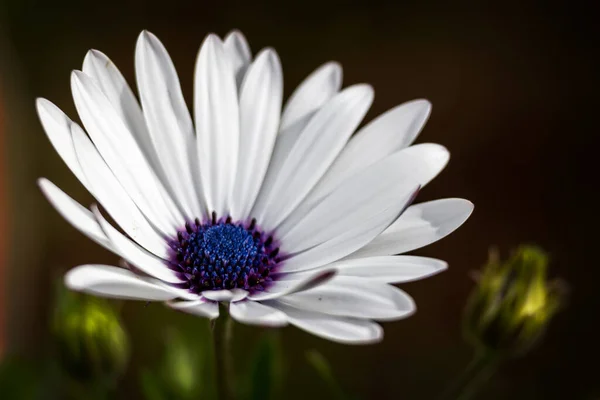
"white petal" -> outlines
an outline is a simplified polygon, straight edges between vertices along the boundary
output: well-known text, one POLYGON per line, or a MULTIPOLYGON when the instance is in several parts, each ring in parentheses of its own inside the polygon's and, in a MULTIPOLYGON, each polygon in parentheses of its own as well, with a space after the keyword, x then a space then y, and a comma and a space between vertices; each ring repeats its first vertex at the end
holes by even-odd
POLYGON ((229 195, 235 179, 238 158, 239 136, 239 116, 237 92, 233 63, 225 52, 221 41, 216 35, 209 35, 205 40, 201 48, 196 65, 194 92, 194 118, 196 125, 198 148, 198 157, 201 177, 209 213, 215 210, 218 216, 225 216, 229 211, 229 195))
POLYGON ((240 289, 233 289, 231 290, 208 290, 201 293, 203 297, 207 299, 212 301, 223 302, 236 302, 244 299, 248 296, 248 292, 244 290, 240 289))
POLYGON ((202 299, 200 295, 192 292, 188 289, 182 288, 177 287, 163 281, 157 280, 157 284, 173 293, 176 297, 184 300, 193 301, 202 299))
POLYGON ((274 327, 279 327, 287 325, 287 317, 283 312, 263 304, 252 301, 241 301, 237 302, 231 303, 229 309, 231 317, 242 323, 256 325, 274 327))
POLYGON ((267 302, 267 304, 284 312, 287 317, 289 322, 299 328, 317 336, 333 341, 349 344, 369 344, 378 342, 383 339, 383 330, 380 325, 372 321, 353 318, 341 317, 337 317, 320 313, 302 310, 287 306, 277 301, 267 302))
POLYGON ((274 229, 299 204, 326 171, 339 153, 368 110, 373 100, 373 89, 367 85, 355 85, 341 92, 333 98, 322 108, 316 113, 299 137, 270 187, 261 193, 253 212, 259 223, 267 229, 274 229))
POLYGON ((325 265, 344 257, 369 243, 385 229, 397 216, 401 214, 405 207, 412 202, 418 191, 418 184, 409 196, 398 199, 395 205, 382 210, 346 232, 342 234, 305 251, 292 256, 285 260, 283 265, 280 271, 287 272, 294 272, 308 270, 316 267, 325 265))
POLYGON ((359 277, 371 281, 390 283, 402 283, 409 282, 425 278, 447 269, 447 263, 441 260, 430 258, 414 256, 376 256, 370 257, 342 260, 329 265, 338 269, 338 276, 355 277, 359 277))
POLYGON ((86 55, 82 69, 84 73, 96 80, 99 86, 136 140, 139 146, 147 158, 152 164, 157 165, 157 157, 152 144, 150 135, 145 122, 141 107, 134 94, 121 73, 110 59, 104 54, 97 50, 90 50, 86 55))
MULTIPOLYGON (((427 143, 413 146, 402 150, 375 163, 349 178, 345 179, 340 187, 345 187, 355 191, 354 193, 347 192, 346 197, 338 200, 343 206, 358 203, 358 199, 352 199, 357 193, 359 198, 364 198, 363 187, 369 187, 369 182, 356 185, 352 188, 352 184, 361 176, 374 169, 380 171, 368 179, 376 182, 380 180, 379 176, 386 176, 390 179, 396 181, 395 185, 408 182, 420 183, 421 188, 430 182, 447 164, 450 155, 447 149, 440 145, 427 143), (389 168, 378 166, 382 163, 389 163, 389 168)), ((279 237, 283 237, 292 229, 298 230, 302 220, 321 202, 331 202, 326 196, 339 187, 335 186, 320 192, 323 197, 308 196, 301 204, 277 229, 279 237)), ((332 208, 333 211, 338 205, 332 208)), ((329 217, 333 219, 333 214, 329 217)))
POLYGON ((259 209, 264 209, 267 196, 270 195, 271 189, 275 180, 278 176, 282 166, 286 161, 291 150, 296 142, 301 131, 284 135, 278 135, 273 149, 267 171, 256 199, 251 213, 254 217, 259 209))
MULTIPOLYGON (((281 249, 285 254, 295 254, 340 236, 354 230, 360 230, 362 225, 383 210, 395 208, 398 216, 405 205, 400 202, 401 199, 409 200, 416 188, 416 182, 402 175, 401 171, 407 162, 407 157, 399 153, 371 166, 347 180, 329 196, 311 209, 298 216, 300 209, 295 210, 290 219, 295 221, 293 225, 286 222, 277 231, 277 237, 282 242, 281 249)), ((412 162, 421 160, 409 158, 412 162)))
POLYGON ((105 297, 159 301, 165 301, 178 297, 175 293, 157 284, 155 280, 148 278, 138 276, 130 271, 125 269, 106 265, 83 265, 71 269, 65 276, 65 283, 70 289, 94 294, 105 297))
POLYGON ((287 279, 275 279, 264 291, 251 294, 247 297, 251 300, 260 301, 273 299, 290 294, 299 292, 316 287, 325 283, 335 276, 337 271, 333 269, 324 269, 326 268, 316 271, 311 271, 301 275, 297 275, 297 279, 290 277, 287 279))
POLYGON ((111 242, 114 249, 123 258, 143 272, 154 277, 166 282, 173 283, 180 283, 183 281, 177 277, 176 273, 169 268, 166 261, 148 252, 140 247, 117 230, 103 217, 94 205, 92 210, 97 220, 104 232, 111 242))
POLYGON ((297 88, 289 98, 284 109, 281 120, 281 130, 283 135, 292 127, 300 122, 306 123, 308 118, 334 96, 340 90, 342 83, 342 68, 337 62, 328 62, 317 69, 306 78, 297 88))
POLYGON ((83 185, 90 190, 86 183, 85 177, 78 162, 73 145, 70 130, 71 125, 74 124, 59 108, 49 101, 39 97, 36 101, 36 106, 40 120, 49 139, 54 148, 68 167, 83 185))
POLYGON ((389 320, 395 320, 407 317, 415 311, 416 307, 411 297, 396 287, 381 282, 370 282, 360 278, 346 277, 336 277, 328 283, 309 290, 279 298, 278 301, 297 308, 333 315, 359 318, 364 319, 389 320))
POLYGON ((300 135, 316 111, 340 90, 342 73, 341 68, 338 63, 327 63, 319 68, 304 81, 293 93, 284 110, 282 118, 288 120, 280 122, 280 130, 275 143, 268 168, 258 197, 258 201, 264 201, 278 175, 281 168, 300 135))
POLYGON ((415 100, 396 107, 377 117, 354 135, 337 158, 334 163, 311 193, 310 198, 317 200, 325 196, 347 178, 380 160, 408 146, 422 129, 430 114, 431 104, 425 100, 415 100))
POLYGON ((242 33, 236 30, 234 30, 227 35, 224 40, 224 48, 227 55, 231 58, 236 79, 237 87, 240 88, 247 69, 250 64, 252 58, 251 51, 246 39, 242 33))
POLYGON ((451 198, 432 201, 411 206, 385 231, 366 246, 352 254, 347 258, 363 258, 368 256, 402 254, 423 247, 444 237, 452 232, 465 222, 473 210, 473 204, 467 200, 451 198))
POLYGON ((219 310, 218 303, 209 301, 203 300, 187 301, 175 302, 171 302, 167 303, 168 306, 176 310, 182 311, 188 313, 198 316, 205 317, 210 319, 214 319, 218 318, 219 314, 219 310))
POLYGON ((235 220, 245 220, 251 210, 266 172, 277 133, 281 108, 283 85, 283 80, 280 62, 276 53, 271 48, 261 52, 249 68, 241 89, 240 100, 240 148, 235 185, 231 197, 231 214, 235 220))
POLYGON ((166 255, 166 244, 164 240, 148 222, 134 203, 127 195, 89 139, 79 127, 73 124, 72 129, 73 140, 76 153, 82 169, 95 196, 122 229, 132 238, 150 251, 160 256, 166 255))
POLYGON ((62 216, 77 229, 93 240, 107 249, 112 250, 110 242, 98 224, 95 218, 91 212, 71 198, 51 182, 44 178, 39 178, 38 184, 46 197, 49 201, 62 216))
POLYGON ((174 66, 166 50, 160 41, 151 33, 145 31, 140 34, 136 47, 135 59, 136 75, 141 100, 147 125, 160 163, 160 169, 164 175, 164 180, 189 220, 203 216, 203 207, 200 201, 200 190, 193 174, 196 169, 197 159, 193 126, 191 118, 183 97, 178 77, 174 66))
POLYGON ((415 180, 423 187, 427 185, 432 180, 443 170, 449 161, 450 155, 447 149, 442 145, 430 143, 424 143, 411 146, 400 151, 406 156, 406 164, 401 167, 401 174, 415 180), (418 161, 410 161, 411 158, 418 161))
POLYGON ((78 112, 88 131, 93 142, 104 160, 121 184, 123 188, 140 209, 157 227, 166 232, 172 230, 175 223, 171 211, 172 207, 165 203, 170 199, 165 194, 151 168, 132 135, 123 122, 118 114, 94 80, 80 71, 74 71, 71 76, 71 81, 73 96, 78 112))

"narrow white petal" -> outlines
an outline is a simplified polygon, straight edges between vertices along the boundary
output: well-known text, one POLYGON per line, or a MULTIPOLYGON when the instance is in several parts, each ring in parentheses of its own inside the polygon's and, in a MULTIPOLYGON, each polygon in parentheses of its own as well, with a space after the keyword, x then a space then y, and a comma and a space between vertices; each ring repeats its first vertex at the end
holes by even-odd
POLYGON ((82 69, 84 73, 96 80, 99 86, 136 140, 136 141, 146 157, 154 165, 158 165, 157 157, 152 144, 150 134, 146 126, 143 113, 139 103, 125 79, 114 63, 104 54, 97 50, 90 50, 86 55, 82 69))
POLYGON ((298 132, 285 135, 278 134, 273 149, 267 171, 254 204, 251 214, 256 215, 257 211, 265 208, 266 201, 271 193, 273 185, 280 172, 282 166, 286 161, 290 152, 297 140, 301 132, 300 130, 298 132))
POLYGON ((229 197, 235 178, 238 158, 239 144, 239 116, 237 90, 234 71, 232 62, 225 52, 222 41, 216 36, 211 34, 205 40, 201 48, 196 65, 194 91, 194 117, 196 125, 199 167, 209 213, 215 210, 218 216, 225 216, 229 211, 229 197))
POLYGON ((83 185, 90 190, 86 184, 85 177, 82 171, 76 156, 70 132, 71 126, 74 122, 67 117, 59 108, 49 101, 42 98, 37 98, 36 103, 39 118, 50 141, 54 148, 68 167, 83 185))
POLYGON ((192 292, 188 289, 182 288, 177 287, 171 284, 158 280, 157 279, 157 284, 173 293, 176 297, 184 300, 193 301, 202 299, 200 295, 192 292))
POLYGON ((136 47, 135 59, 136 75, 141 100, 147 125, 160 162, 160 169, 164 175, 164 180, 173 195, 183 210, 188 219, 192 220, 196 217, 202 218, 203 212, 200 189, 193 174, 196 169, 197 158, 192 120, 184 100, 176 70, 165 48, 155 35, 145 31, 140 34, 136 47))
POLYGON ((368 110, 373 100, 373 89, 367 85, 356 85, 346 89, 335 96, 317 112, 303 131, 294 145, 268 191, 262 192, 253 212, 259 223, 267 229, 273 229, 290 214, 319 180, 335 159, 368 110))
POLYGON ((211 319, 216 319, 219 315, 219 303, 208 301, 202 299, 200 300, 189 301, 173 302, 168 302, 167 305, 172 308, 176 310, 182 311, 190 314, 211 319))
POLYGON ((317 200, 325 196, 347 178, 380 160, 410 145, 426 123, 431 111, 431 104, 425 100, 415 100, 396 107, 377 117, 354 135, 337 158, 334 163, 311 193, 310 198, 317 200))
POLYGON ((359 318, 363 319, 394 320, 404 318, 414 313, 416 307, 411 297, 401 290, 385 283, 375 282, 370 282, 360 278, 348 277, 336 277, 329 282, 313 289, 279 298, 278 301, 296 308, 333 315, 359 318))
POLYGON ((224 48, 227 55, 231 58, 236 79, 237 87, 240 88, 247 69, 250 64, 252 57, 251 51, 247 41, 243 34, 235 29, 227 35, 224 40, 224 48))
POLYGON ((174 194, 168 192, 165 188, 170 182, 165 177, 160 160, 154 148, 150 132, 147 127, 144 115, 137 99, 121 73, 110 59, 104 54, 97 50, 90 50, 86 55, 83 65, 83 72, 94 79, 117 113, 132 135, 149 164, 165 186, 157 185, 157 190, 160 191, 169 212, 174 219, 174 223, 181 223, 183 216, 180 209, 176 205, 174 194))
POLYGON ((337 62, 328 62, 317 69, 306 78, 297 88, 290 97, 285 106, 281 120, 281 128, 282 134, 286 134, 288 130, 298 123, 305 123, 308 118, 334 96, 340 90, 342 83, 342 68, 337 62))
POLYGON ((241 89, 240 100, 240 149, 237 170, 236 179, 231 198, 231 214, 235 220, 243 220, 248 217, 258 193, 268 166, 279 125, 283 87, 283 79, 280 62, 276 52, 270 48, 261 52, 250 66, 241 89))
POLYGON ((474 207, 472 203, 463 199, 450 198, 432 201, 414 205, 408 208, 389 228, 367 245, 349 256, 348 258, 362 258, 370 256, 402 254, 423 247, 436 241, 451 233, 465 222, 472 212, 474 207))
MULTIPOLYGON (((370 189, 362 189, 375 185, 369 181, 379 182, 382 177, 386 177, 396 185, 408 182, 414 182, 420 184, 421 188, 429 183, 446 165, 449 159, 449 152, 443 146, 427 143, 409 147, 393 154, 373 164, 343 181, 343 184, 327 188, 317 196, 309 195, 277 229, 279 236, 284 237, 288 231, 294 230, 298 231, 303 219, 314 209, 318 207, 319 202, 331 203, 330 198, 325 197, 340 187, 344 187, 354 191, 354 193, 347 192, 346 197, 338 199, 342 206, 354 204, 359 201, 353 197, 363 198, 366 193, 360 193, 366 190, 368 194, 370 189), (367 183, 353 184, 360 176, 364 176, 371 170, 367 183), (389 167, 380 167, 388 162, 389 167), (379 172, 373 173, 374 170, 379 172)), ((333 211, 337 206, 329 206, 333 211)), ((334 215, 340 215, 337 211, 334 215)), ((333 212, 330 217, 334 216, 333 212)))
POLYGON ((278 135, 272 153, 270 161, 257 201, 261 202, 265 201, 281 168, 300 135, 317 110, 330 100, 339 90, 341 86, 342 70, 338 63, 327 63, 316 70, 294 91, 284 110, 278 135))
POLYGON ((338 269, 338 276, 356 277, 371 281, 389 283, 402 283, 414 281, 428 277, 447 269, 447 262, 440 260, 431 258, 414 256, 372 256, 374 257, 355 258, 351 258, 339 261, 329 265, 338 269))
POLYGON ((395 204, 374 214, 368 219, 366 219, 344 233, 303 252, 293 255, 284 261, 281 271, 286 272, 295 272, 302 271, 325 265, 342 258, 352 253, 361 248, 371 241, 390 225, 391 222, 400 215, 407 205, 411 203, 418 191, 418 184, 411 193, 403 198, 399 198, 395 204))
POLYGON ((406 163, 401 168, 401 173, 415 180, 423 187, 427 185, 432 180, 444 169, 448 162, 450 157, 449 151, 442 145, 430 143, 424 143, 411 146, 400 151, 406 156, 406 163), (410 161, 411 158, 419 161, 410 161))
POLYGON ((163 301, 170 300, 178 296, 175 293, 157 284, 157 281, 153 279, 139 276, 126 269, 105 265, 82 265, 72 269, 64 276, 66 286, 73 290, 81 291, 104 297, 158 301, 163 301))
POLYGON ((123 258, 143 272, 160 280, 171 283, 180 283, 183 281, 177 277, 176 273, 169 268, 166 261, 148 252, 139 246, 115 229, 101 214, 95 205, 92 210, 98 222, 106 235, 111 242, 114 249, 123 258))
POLYGON ((414 157, 407 157, 399 153, 371 166, 347 180, 338 188, 321 202, 298 217, 299 209, 295 210, 290 219, 295 221, 293 225, 286 221, 277 231, 277 235, 282 244, 280 249, 287 254, 295 254, 340 236, 348 232, 359 229, 367 221, 382 211, 391 208, 396 208, 399 214, 405 204, 400 203, 402 199, 409 200, 415 189, 416 183, 412 178, 412 173, 402 173, 403 167, 411 161, 417 162, 421 159, 414 157))
POLYGON ((248 292, 244 290, 240 289, 233 289, 231 290, 208 290, 201 293, 203 297, 207 299, 212 301, 223 302, 236 302, 244 299, 248 296, 248 292))
POLYGON ((137 207, 124 191, 112 172, 98 153, 95 147, 78 125, 72 125, 73 142, 80 165, 95 196, 117 223, 130 237, 150 251, 160 256, 166 255, 166 244, 164 240, 148 222, 137 207))
POLYGON ((271 301, 266 304, 285 312, 289 322, 297 327, 310 333, 328 340, 348 344, 369 344, 378 342, 383 339, 383 330, 381 326, 373 321, 346 317, 338 317, 315 312, 297 309, 283 304, 277 301, 271 301))
POLYGON ((264 291, 251 294, 247 297, 251 300, 260 301, 273 299, 290 294, 304 291, 323 284, 333 278, 337 272, 335 269, 325 269, 307 272, 306 274, 298 275, 296 280, 292 278, 284 279, 275 279, 264 291))
POLYGON ((46 197, 49 201, 62 216, 77 229, 93 240, 107 249, 112 250, 110 242, 98 224, 92 213, 69 196, 48 180, 44 178, 40 178, 37 183, 46 197))
POLYGON ((279 327, 287 325, 287 316, 281 311, 260 303, 252 301, 241 301, 232 303, 231 302, 229 309, 231 317, 239 322, 247 324, 274 327, 279 327))
POLYGON ((80 71, 74 71, 71 76, 71 81, 73 96, 78 112, 87 129, 93 142, 104 160, 121 184, 123 188, 143 213, 151 219, 155 225, 166 231, 173 228, 173 224, 182 222, 174 220, 171 211, 172 207, 167 203, 169 199, 161 188, 158 180, 135 140, 105 95, 92 78, 80 71))

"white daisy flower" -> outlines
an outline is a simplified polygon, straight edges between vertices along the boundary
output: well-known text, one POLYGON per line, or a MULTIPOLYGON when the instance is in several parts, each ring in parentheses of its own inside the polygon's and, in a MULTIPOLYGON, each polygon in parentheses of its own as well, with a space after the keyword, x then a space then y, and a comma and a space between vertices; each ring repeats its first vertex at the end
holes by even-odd
POLYGON ((123 266, 81 265, 68 272, 64 280, 69 288, 102 296, 165 302, 172 308, 208 318, 218 318, 220 302, 226 305, 232 318, 242 323, 271 326, 293 325, 318 336, 343 343, 369 343, 381 340, 384 332, 377 322, 404 318, 416 311, 412 298, 392 285, 427 277, 446 268, 445 261, 401 254, 422 247, 449 234, 466 220, 474 206, 465 199, 445 199, 409 206, 418 190, 438 174, 450 158, 447 149, 437 144, 411 145, 428 118, 431 107, 427 100, 416 100, 397 106, 370 122, 353 135, 373 101, 373 89, 364 83, 341 89, 342 71, 338 63, 326 63, 310 75, 293 93, 282 109, 283 78, 279 59, 274 49, 264 49, 253 59, 245 38, 238 32, 232 32, 223 40, 210 34, 201 46, 195 69, 194 100, 194 124, 185 103, 173 63, 161 42, 149 32, 141 33, 134 57, 140 103, 114 64, 101 51, 88 51, 81 70, 71 73, 72 95, 85 131, 48 100, 39 99, 36 106, 45 131, 59 155, 120 229, 115 228, 94 205, 90 212, 45 178, 38 180, 45 195, 63 217, 83 233, 127 262, 123 266))

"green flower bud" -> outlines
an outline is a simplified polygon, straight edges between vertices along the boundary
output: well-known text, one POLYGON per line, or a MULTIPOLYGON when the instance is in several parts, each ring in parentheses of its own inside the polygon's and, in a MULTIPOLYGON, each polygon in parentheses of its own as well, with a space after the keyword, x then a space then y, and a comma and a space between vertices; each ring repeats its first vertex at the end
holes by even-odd
POLYGON ((129 341, 117 314, 106 300, 66 291, 60 294, 53 322, 53 331, 58 347, 59 359, 63 368, 69 375, 78 380, 87 381, 97 380, 110 381, 116 380, 124 371, 129 358, 129 341))
POLYGON ((508 261, 502 262, 496 253, 492 252, 467 305, 464 321, 465 334, 468 340, 482 350, 500 352, 509 355, 517 355, 526 352, 537 342, 544 332, 549 322, 559 308, 560 298, 556 282, 547 281, 547 273, 548 259, 546 254, 538 248, 527 246, 521 246, 508 261))

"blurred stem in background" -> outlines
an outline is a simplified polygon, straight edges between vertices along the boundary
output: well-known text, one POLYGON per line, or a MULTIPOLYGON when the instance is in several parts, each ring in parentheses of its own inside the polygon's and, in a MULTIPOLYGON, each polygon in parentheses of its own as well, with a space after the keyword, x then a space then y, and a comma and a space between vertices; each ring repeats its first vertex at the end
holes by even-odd
POLYGON ((481 388, 495 373, 501 362, 501 357, 493 352, 481 351, 477 351, 472 360, 463 372, 449 387, 441 398, 444 400, 463 400, 472 399, 481 388))
POLYGON ((330 392, 331 399, 338 400, 346 400, 351 397, 347 396, 342 388, 335 378, 331 366, 324 356, 316 350, 312 349, 306 353, 306 358, 308 362, 314 369, 322 380, 327 384, 330 392))
POLYGON ((283 352, 279 330, 266 330, 255 349, 243 385, 238 385, 242 391, 240 397, 241 399, 256 400, 272 400, 284 398, 283 392, 285 373, 285 365, 283 352))
POLYGON ((207 319, 191 318, 185 322, 191 322, 191 324, 170 326, 165 333, 162 361, 156 366, 151 368, 144 366, 140 372, 139 380, 143 396, 146 400, 217 400, 215 376, 215 354, 211 337, 211 328, 207 319))
POLYGON ((550 321, 559 309, 562 297, 560 281, 547 281, 548 257, 541 249, 531 246, 520 246, 507 261, 502 262, 496 251, 491 251, 487 264, 476 278, 477 284, 470 297, 465 310, 463 325, 465 339, 475 347, 475 357, 465 371, 441 398, 463 400, 472 399, 493 374, 504 360, 525 354, 540 341, 550 321))

